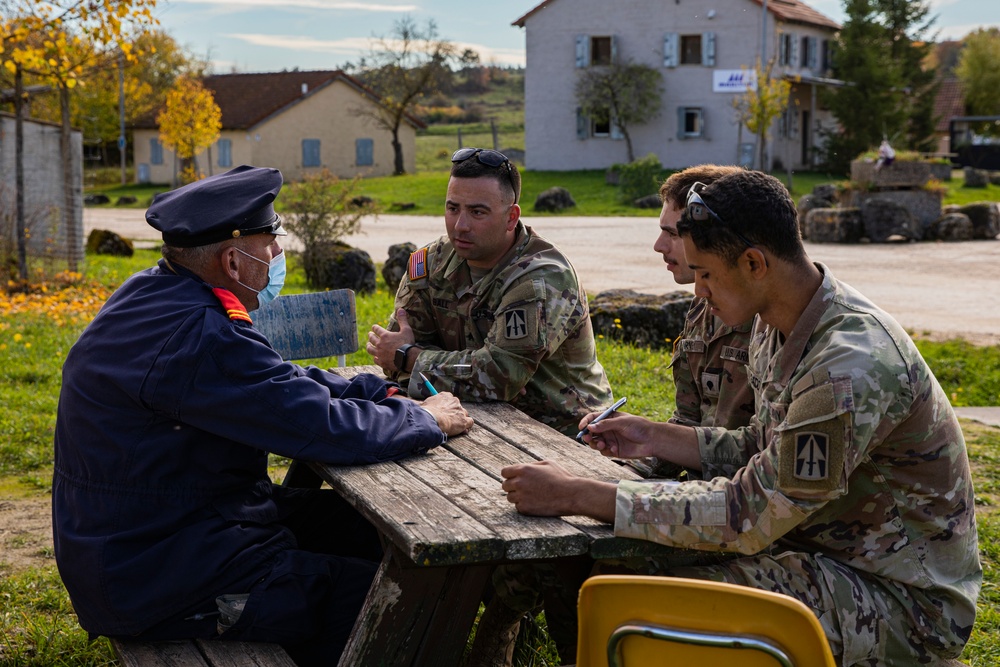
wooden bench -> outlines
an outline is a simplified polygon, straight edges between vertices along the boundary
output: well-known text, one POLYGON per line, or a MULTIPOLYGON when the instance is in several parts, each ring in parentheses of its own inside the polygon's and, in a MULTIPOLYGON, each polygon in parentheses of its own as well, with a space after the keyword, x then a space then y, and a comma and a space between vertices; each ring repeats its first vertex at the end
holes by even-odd
POLYGON ((232 642, 201 640, 188 640, 149 642, 110 639, 111 645, 123 667, 296 667, 295 663, 280 645, 268 643, 232 642))

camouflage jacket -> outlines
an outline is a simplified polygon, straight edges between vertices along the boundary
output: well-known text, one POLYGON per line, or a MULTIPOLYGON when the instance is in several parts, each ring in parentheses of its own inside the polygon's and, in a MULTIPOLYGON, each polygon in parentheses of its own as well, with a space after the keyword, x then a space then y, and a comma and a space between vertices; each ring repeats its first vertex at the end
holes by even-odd
MULTIPOLYGON (((410 374, 424 373, 437 389, 451 392, 464 401, 507 401, 534 418, 574 437, 580 419, 587 413, 608 406, 613 400, 610 384, 597 358, 587 298, 568 259, 555 247, 519 222, 515 244, 490 272, 474 284, 466 261, 458 256, 446 236, 415 252, 408 272, 401 280, 393 309, 404 308, 418 344, 423 347, 410 374)), ((399 379, 412 397, 424 396, 422 384, 403 375, 399 379)), ((388 328, 399 329, 393 317, 388 328)))
POLYGON ((670 421, 689 426, 716 426, 728 429, 735 429, 748 424, 754 413, 753 393, 747 378, 748 349, 752 321, 733 327, 728 326, 720 319, 712 315, 704 298, 694 298, 687 314, 684 330, 681 337, 675 341, 671 368, 676 391, 676 408, 670 421))
POLYGON ((786 341, 757 319, 751 340, 749 372, 758 412, 749 426, 736 430, 697 428, 698 438, 710 481, 619 483, 615 534, 699 549, 758 553, 773 544, 780 548, 825 555, 874 578, 910 602, 911 624, 931 644, 961 646, 971 632, 982 575, 978 554, 973 490, 964 438, 947 397, 905 331, 890 317, 819 264, 825 279, 786 341))

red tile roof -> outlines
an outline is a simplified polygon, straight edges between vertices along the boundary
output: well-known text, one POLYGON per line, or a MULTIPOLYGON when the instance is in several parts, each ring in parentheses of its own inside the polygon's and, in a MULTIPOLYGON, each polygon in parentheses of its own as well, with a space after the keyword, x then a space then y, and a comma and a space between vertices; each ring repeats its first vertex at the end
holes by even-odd
MULTIPOLYGON (((331 71, 289 71, 265 73, 232 74, 207 76, 201 81, 206 89, 210 90, 222 113, 222 130, 247 130, 335 82, 341 81, 377 103, 379 98, 356 79, 339 70, 331 71)), ((156 112, 136 122, 134 128, 156 128, 156 112)), ((407 114, 407 120, 416 127, 424 127, 423 122, 407 114)))
POLYGON ((937 119, 936 132, 941 133, 949 133, 949 120, 954 117, 961 117, 967 115, 962 84, 954 77, 948 77, 941 81, 935 98, 934 109, 934 114, 937 119))
MULTIPOLYGON (((768 11, 774 14, 780 20, 830 28, 834 30, 839 30, 841 26, 834 21, 799 0, 768 0, 768 11)), ((513 22, 513 26, 524 27, 526 20, 534 14, 552 4, 556 0, 545 0, 513 22)), ((753 0, 756 4, 761 5, 761 0, 753 0)))

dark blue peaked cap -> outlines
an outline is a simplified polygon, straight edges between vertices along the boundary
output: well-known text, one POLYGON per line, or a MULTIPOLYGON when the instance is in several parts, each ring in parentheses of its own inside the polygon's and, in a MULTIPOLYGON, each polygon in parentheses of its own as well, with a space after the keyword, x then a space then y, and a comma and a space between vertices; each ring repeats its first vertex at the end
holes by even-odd
POLYGON ((169 192, 156 195, 146 213, 147 222, 162 233, 163 242, 178 247, 197 247, 244 236, 264 233, 283 235, 288 234, 281 226, 281 219, 274 211, 273 202, 282 186, 283 180, 279 170, 242 165, 227 172, 200 180, 169 192))

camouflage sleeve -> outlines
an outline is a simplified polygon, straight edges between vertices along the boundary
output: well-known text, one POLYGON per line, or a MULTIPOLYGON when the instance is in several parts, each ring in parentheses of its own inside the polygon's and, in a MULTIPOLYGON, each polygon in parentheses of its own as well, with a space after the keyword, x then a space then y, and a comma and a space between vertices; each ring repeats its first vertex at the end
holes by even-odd
POLYGON ((686 324, 684 333, 674 341, 673 353, 670 367, 676 392, 676 403, 674 412, 669 421, 688 426, 697 426, 702 423, 701 398, 687 355, 679 344, 688 333, 688 328, 686 324))
MULTIPOLYGON (((847 494, 849 478, 853 494, 868 486, 874 498, 883 493, 875 476, 861 466, 871 448, 903 419, 913 399, 905 373, 900 377, 901 358, 887 364, 880 356, 859 353, 839 355, 838 363, 851 356, 843 368, 821 368, 805 376, 815 378, 825 373, 828 381, 807 386, 787 404, 774 404, 762 407, 776 416, 771 427, 764 428, 758 423, 737 431, 698 428, 701 450, 731 453, 743 448, 738 439, 751 437, 759 428, 764 445, 733 477, 681 483, 621 481, 618 485, 615 530, 617 536, 639 538, 674 546, 755 554, 815 514, 821 512, 826 504, 847 494), (830 378, 837 370, 843 374, 830 378), (861 377, 853 384, 851 377, 861 377)), ((831 516, 832 524, 850 523, 854 516, 831 516)))
POLYGON ((588 316, 585 303, 581 302, 575 276, 571 270, 545 272, 536 270, 522 275, 507 286, 494 306, 492 324, 486 334, 483 346, 456 351, 434 350, 421 352, 412 373, 424 372, 431 380, 435 378, 463 401, 510 401, 517 397, 535 373, 541 361, 556 351, 579 326, 581 319, 588 316))
MULTIPOLYGON (((408 275, 404 274, 400 282, 395 299, 393 310, 386 328, 391 331, 399 331, 399 326, 394 314, 400 307, 407 311, 408 321, 413 331, 416 343, 426 350, 440 349, 440 339, 434 317, 430 296, 427 290, 417 288, 411 281, 408 275)), ((405 388, 408 382, 410 373, 390 373, 390 378, 398 382, 405 388)))

